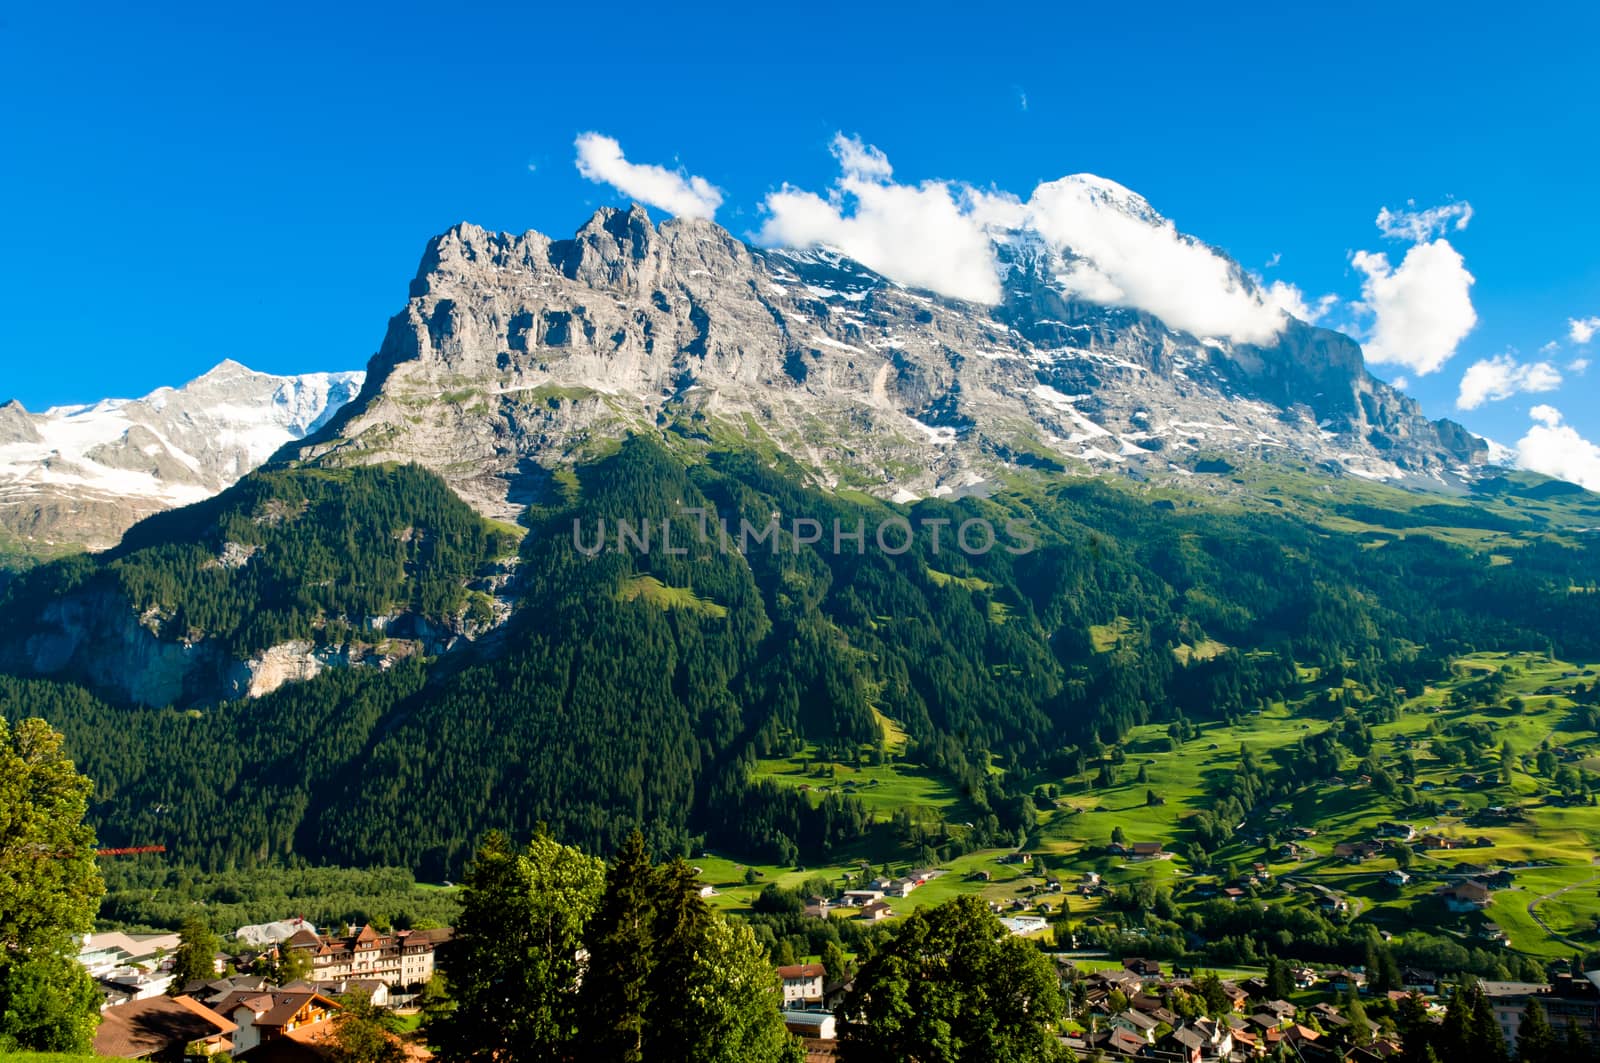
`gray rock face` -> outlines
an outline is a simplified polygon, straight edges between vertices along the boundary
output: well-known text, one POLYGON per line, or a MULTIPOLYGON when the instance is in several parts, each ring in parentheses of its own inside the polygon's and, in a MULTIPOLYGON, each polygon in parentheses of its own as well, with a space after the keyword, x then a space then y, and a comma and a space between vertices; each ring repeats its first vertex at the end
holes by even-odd
POLYGON ((1443 484, 1468 475, 1484 444, 1453 424, 1429 422, 1414 401, 1368 375, 1354 340, 1292 320, 1271 346, 1238 345, 1176 332, 1148 314, 1076 300, 1054 280, 1062 264, 1024 240, 1000 247, 1005 295, 991 308, 906 289, 835 253, 755 250, 706 220, 669 220, 658 226, 638 207, 599 212, 569 240, 494 233, 463 223, 429 243, 405 310, 393 319, 360 395, 321 431, 284 454, 326 463, 414 460, 436 470, 484 514, 511 520, 540 490, 551 467, 581 458, 625 430, 752 438, 774 444, 812 470, 820 484, 856 486, 897 499, 968 491, 1014 464, 1152 475, 1187 473, 1198 454, 1283 452, 1357 475, 1443 484))
POLYGON ((287 377, 258 373, 227 360, 181 388, 161 388, 138 400, 111 400, 31 414, 15 401, 0 407, 0 531, 43 551, 72 545, 99 549, 115 545, 129 526, 152 513, 209 497, 261 464, 279 447, 318 429, 360 389, 364 373, 318 373, 287 377))

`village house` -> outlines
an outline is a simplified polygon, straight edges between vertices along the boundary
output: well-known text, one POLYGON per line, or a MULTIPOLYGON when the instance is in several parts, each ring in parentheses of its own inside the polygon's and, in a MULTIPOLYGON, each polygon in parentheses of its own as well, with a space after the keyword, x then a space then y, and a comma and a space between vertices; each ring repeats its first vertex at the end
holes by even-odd
POLYGON ((1426 834, 1419 839, 1418 844, 1422 849, 1430 851, 1451 850, 1462 847, 1466 844, 1462 839, 1436 834, 1426 834))
POLYGON ((160 1063, 179 1063, 187 1057, 191 1045, 206 1056, 236 1050, 232 1037, 237 1025, 191 997, 183 995, 170 997, 162 995, 104 1008, 93 1042, 94 1053, 99 1056, 154 1060, 160 1063))
POLYGON ((1131 1032, 1148 1044, 1153 1044, 1155 1040, 1155 1030, 1160 1024, 1156 1019, 1136 1010, 1129 1009, 1114 1016, 1110 1020, 1113 1027, 1125 1029, 1131 1032))
POLYGON ((1432 995, 1438 991, 1439 977, 1435 972, 1419 968, 1407 967, 1402 969, 1401 976, 1402 984, 1407 992, 1426 994, 1432 995))
POLYGON ((1381 853, 1383 848, 1381 844, 1371 841, 1337 843, 1332 850, 1334 856, 1352 863, 1360 863, 1372 858, 1381 853))
POLYGON ((888 918, 894 914, 890 905, 880 899, 871 901, 861 906, 858 917, 873 922, 888 918))
POLYGON ((133 967, 154 967, 159 956, 174 954, 181 942, 178 933, 131 935, 119 932, 86 934, 80 941, 78 961, 95 978, 105 977, 115 970, 133 967))
POLYGON ((1326 972, 1326 977, 1331 988, 1338 993, 1343 993, 1353 991, 1364 992, 1366 984, 1366 979, 1364 974, 1346 969, 1339 969, 1326 972))
POLYGON ((809 964, 778 966, 777 972, 782 983, 783 1007, 787 1009, 797 1007, 816 1007, 822 1005, 825 973, 825 968, 820 964, 809 964))
POLYGON ((1160 961, 1134 957, 1125 957, 1123 961, 1123 969, 1143 979, 1159 979, 1162 974, 1160 961))
POLYGON ((330 1021, 340 1005, 313 989, 276 989, 262 992, 238 991, 219 1002, 213 1010, 231 1020, 237 1026, 232 1035, 233 1055, 242 1055, 261 1045, 286 1036, 295 1031, 330 1021))
POLYGON ((808 1040, 832 1041, 837 1038, 836 1018, 832 1013, 825 1011, 785 1009, 783 1013, 783 1021, 789 1032, 808 1040))
POLYGON ((1435 892, 1443 901, 1448 910, 1455 912, 1468 912, 1487 908, 1490 902, 1490 890, 1482 883, 1473 879, 1450 886, 1441 887, 1435 892))
POLYGON ((1195 1030, 1186 1027, 1174 1030, 1161 1040, 1160 1046, 1165 1056, 1175 1056, 1189 1063, 1200 1063, 1206 1044, 1205 1038, 1195 1030))

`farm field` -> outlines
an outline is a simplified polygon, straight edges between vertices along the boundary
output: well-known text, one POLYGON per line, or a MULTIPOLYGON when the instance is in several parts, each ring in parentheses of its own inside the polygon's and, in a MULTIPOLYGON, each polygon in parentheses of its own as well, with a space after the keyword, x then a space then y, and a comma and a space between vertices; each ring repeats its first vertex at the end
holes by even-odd
MULTIPOLYGON (((1372 756, 1386 767, 1411 757, 1415 771, 1388 792, 1358 776, 1352 762, 1334 782, 1300 789, 1290 801, 1253 811, 1234 838, 1197 866, 1192 859, 1192 817, 1216 808, 1217 792, 1239 766, 1242 749, 1269 770, 1338 717, 1321 676, 1305 669, 1303 696, 1291 703, 1277 702, 1232 723, 1208 722, 1180 745, 1162 723, 1136 728, 1122 744, 1107 786, 1096 761, 1076 776, 1029 775, 1038 808, 1037 823, 1020 849, 992 848, 958 855, 937 865, 941 873, 905 898, 887 898, 896 916, 962 894, 978 895, 1010 911, 1020 899, 1032 915, 1043 902, 1058 933, 1104 911, 1104 894, 1080 895, 1074 888, 1092 871, 1109 887, 1141 883, 1170 888, 1182 904, 1197 883, 1225 880, 1258 864, 1266 871, 1260 896, 1273 905, 1331 893, 1348 903, 1350 916, 1397 935, 1420 928, 1480 947, 1491 947, 1488 923, 1499 926, 1508 948, 1545 961, 1600 947, 1600 863, 1600 806, 1551 801, 1551 780, 1542 773, 1537 757, 1560 749, 1560 764, 1600 763, 1600 737, 1563 687, 1593 668, 1531 654, 1474 653, 1455 660, 1451 678, 1405 698, 1395 719, 1371 724, 1372 756), (1334 853, 1334 846, 1371 839, 1388 822, 1446 840, 1438 850, 1411 847, 1404 886, 1386 883, 1383 877, 1402 868, 1391 849, 1354 864, 1334 853), (1434 892, 1466 877, 1456 865, 1512 869, 1513 885, 1495 890, 1484 911, 1449 912, 1434 892), (1467 733, 1492 734, 1493 756, 1469 767, 1447 749, 1467 733), (1456 693, 1496 672, 1505 680, 1494 705, 1463 701, 1456 693), (1160 857, 1135 860, 1109 851, 1113 841, 1161 843, 1160 857), (1293 858, 1278 852, 1290 826, 1302 828, 1293 858), (1487 809, 1509 805, 1521 810, 1500 822, 1487 809), (1044 891, 1052 877, 1063 883, 1060 892, 1044 891)), ((796 756, 758 761, 755 777, 803 789, 816 801, 836 792, 858 798, 881 823, 869 840, 817 867, 781 868, 720 853, 696 859, 721 908, 743 910, 768 883, 790 888, 819 875, 841 882, 866 867, 898 876, 916 868, 914 855, 895 839, 886 822, 898 812, 920 822, 943 820, 958 837, 974 810, 947 782, 890 754, 880 764, 834 765, 810 749, 796 756)), ((1365 693, 1348 680, 1340 690, 1346 705, 1361 705, 1365 693)), ((1121 633, 1111 624, 1093 635, 1108 650, 1121 633)))

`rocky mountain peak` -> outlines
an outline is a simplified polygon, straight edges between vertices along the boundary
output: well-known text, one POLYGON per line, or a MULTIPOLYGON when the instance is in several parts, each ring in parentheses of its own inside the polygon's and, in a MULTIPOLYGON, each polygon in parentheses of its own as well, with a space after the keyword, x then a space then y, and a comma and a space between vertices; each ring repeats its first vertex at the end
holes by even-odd
MULTIPOLYGON (((554 467, 625 431, 658 431, 686 419, 765 439, 794 456, 824 483, 854 485, 897 499, 977 489, 1007 466, 1187 476, 1201 452, 1277 453, 1365 476, 1441 483, 1466 474, 1479 453, 1467 440, 1424 419, 1415 403, 1366 374, 1358 345, 1340 334, 1285 319, 1256 344, 1196 335, 1130 306, 1093 301, 1063 278, 1075 253, 1025 230, 1001 240, 997 253, 1009 273, 1000 305, 982 306, 906 289, 832 250, 754 249, 710 221, 672 219, 657 225, 637 206, 599 210, 568 239, 494 233, 463 224, 429 242, 406 310, 392 319, 363 398, 293 453, 310 462, 417 460, 437 470, 484 513, 513 519, 554 467)), ((1169 226, 1137 195, 1101 177, 1064 178, 1076 192, 1109 200, 1141 226, 1169 226)))

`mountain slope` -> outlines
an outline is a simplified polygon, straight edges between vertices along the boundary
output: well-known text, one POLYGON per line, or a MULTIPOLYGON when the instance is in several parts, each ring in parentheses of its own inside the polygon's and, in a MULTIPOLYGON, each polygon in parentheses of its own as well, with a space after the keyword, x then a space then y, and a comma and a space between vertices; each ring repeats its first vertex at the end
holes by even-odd
MULTIPOLYGON (((698 836, 738 852, 834 853, 878 829, 854 800, 767 787, 751 779, 757 760, 811 746, 847 762, 888 755, 884 718, 910 741, 904 756, 960 793, 969 822, 928 825, 928 845, 951 852, 1016 837, 1033 771, 1072 765, 1145 722, 1234 718, 1300 691, 1306 670, 1377 692, 1419 688, 1446 673, 1451 655, 1468 650, 1553 646, 1570 659, 1600 659, 1600 572, 1593 546, 1530 528, 1507 559, 1417 529, 1479 508, 1447 501, 1409 521, 1379 493, 1338 500, 1411 527, 1332 529, 1294 514, 1109 480, 1029 474, 988 499, 928 500, 909 508, 809 486, 800 467, 750 451, 716 450, 694 457, 637 436, 608 457, 578 465, 527 515, 512 616, 494 637, 439 656, 396 657, 388 668, 329 668, 248 702, 195 700, 193 712, 110 704, 69 683, 0 678, 0 713, 41 712, 65 729, 76 757, 103 785, 98 810, 105 839, 162 839, 182 857, 220 864, 292 854, 344 862, 400 862, 434 876, 454 873, 482 830, 548 823, 564 837, 604 850, 639 825, 659 848, 677 850, 698 836), (1031 521, 1037 549, 974 554, 919 534, 905 554, 801 542, 788 532, 743 554, 700 539, 680 503, 763 525, 773 512, 872 528, 885 519, 1031 521), (684 554, 613 549, 589 558, 573 536, 622 519, 671 522, 684 554)), ((146 524, 152 535, 78 580, 121 580, 124 565, 161 601, 181 603, 196 592, 173 580, 171 522, 188 510, 146 524)), ((69 571, 64 562, 31 573, 0 608, 0 628, 44 633, 24 594, 69 571)), ((257 483, 252 476, 194 516, 194 532, 214 546, 257 483)), ((387 552, 387 536, 354 535, 356 572, 387 552)), ((283 527, 282 551, 302 548, 313 528, 306 518, 283 527)), ((1327 479, 1278 477, 1296 504, 1327 479)), ((285 480, 274 496, 324 470, 256 474, 285 480)), ((116 691, 90 669, 56 672, 116 691)))
POLYGON ((137 400, 106 399, 89 405, 57 407, 32 415, 14 400, 0 408, 0 535, 8 534, 18 549, 47 553, 79 547, 102 549, 115 545, 127 528, 151 513, 195 502, 215 494, 261 463, 285 443, 316 431, 361 388, 363 372, 315 373, 284 377, 254 372, 236 362, 226 361, 179 388, 163 387, 137 400))

